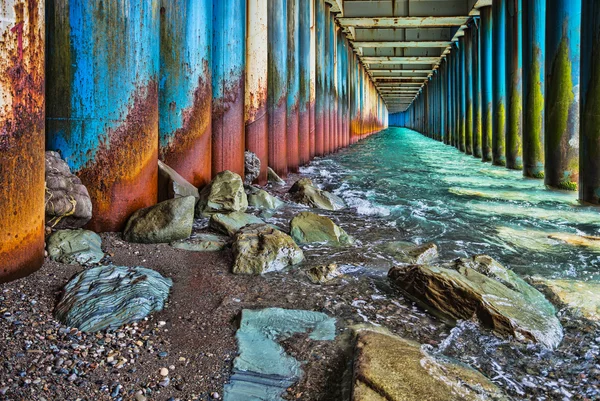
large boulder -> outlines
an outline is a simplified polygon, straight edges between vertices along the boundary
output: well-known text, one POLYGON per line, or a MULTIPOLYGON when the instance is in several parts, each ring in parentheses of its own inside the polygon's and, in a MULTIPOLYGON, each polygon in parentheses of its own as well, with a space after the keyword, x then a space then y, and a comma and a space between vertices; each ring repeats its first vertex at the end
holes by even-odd
POLYGON ((418 245, 409 242, 399 241, 391 241, 378 246, 380 250, 388 254, 400 263, 421 264, 430 263, 438 257, 438 250, 437 245, 433 243, 429 243, 418 245))
POLYGON ((60 230, 53 233, 47 238, 47 248, 48 254, 51 259, 60 263, 71 264, 89 265, 98 263, 103 259, 104 254, 101 248, 102 241, 99 235, 91 231, 81 230, 60 230))
POLYGON ((537 286, 542 287, 552 300, 564 305, 581 313, 582 316, 593 321, 600 321, 600 283, 591 281, 586 281, 566 279, 551 279, 535 276, 531 281, 537 286))
POLYGON ((141 320, 151 313, 162 310, 172 285, 172 280, 164 277, 155 271, 141 267, 102 266, 85 270, 78 274, 65 286, 63 294, 55 310, 55 316, 60 322, 69 327, 74 327, 85 332, 94 332, 107 329, 116 329, 126 324, 141 320))
POLYGON ((57 152, 47 151, 45 154, 45 178, 46 182, 45 199, 45 213, 46 225, 57 229, 72 228, 80 228, 89 222, 92 217, 92 203, 88 192, 86 188, 78 177, 71 173, 69 166, 60 156, 57 152))
POLYGON ((242 227, 252 224, 264 224, 263 220, 251 214, 240 212, 234 212, 227 214, 216 214, 212 215, 209 222, 209 226, 213 229, 224 234, 231 236, 235 235, 242 227))
POLYGON ((258 188, 253 187, 249 191, 247 196, 248 200, 248 205, 257 209, 262 210, 274 210, 282 206, 284 202, 273 196, 268 193, 268 192, 258 188))
POLYGON ((252 224, 241 229, 235 236, 233 247, 234 260, 233 273, 238 274, 252 274, 256 275, 283 270, 285 268, 300 263, 305 259, 302 251, 296 244, 291 237, 271 226, 264 224, 252 224))
POLYGON ((339 197, 326 191, 316 188, 311 180, 307 178, 302 178, 293 185, 289 191, 292 195, 292 199, 296 202, 302 204, 315 208, 327 210, 337 210, 344 209, 346 206, 345 202, 339 197))
POLYGON ((299 244, 321 243, 329 245, 350 245, 354 243, 354 239, 327 217, 309 212, 301 212, 292 219, 290 223, 290 234, 295 241, 299 244))
POLYGON ((268 167, 267 170, 267 174, 268 182, 272 184, 279 185, 281 186, 286 184, 286 183, 283 179, 279 177, 275 171, 270 167, 268 167))
POLYGON ((357 332, 355 351, 353 391, 352 401, 402 401, 415 400, 448 401, 509 401, 500 389, 481 373, 470 367, 452 359, 428 353, 420 344, 391 334, 387 332, 364 329, 357 332))
POLYGON ((245 168, 244 185, 250 185, 259 177, 261 169, 261 161, 255 153, 246 150, 244 154, 245 158, 245 168))
POLYGON ((453 320, 477 318, 481 323, 502 335, 511 335, 521 340, 532 340, 550 348, 557 348, 563 337, 562 327, 555 314, 555 308, 541 293, 521 279, 517 275, 488 256, 480 255, 470 259, 462 260, 443 266, 413 265, 392 268, 388 274, 391 280, 405 293, 443 317, 453 320))
POLYGON ((196 207, 196 216, 209 216, 216 213, 220 213, 243 212, 247 210, 248 204, 243 182, 239 175, 227 170, 216 175, 212 181, 200 191, 200 198, 196 207))
POLYGON ((158 202, 180 197, 192 196, 197 199, 199 198, 199 192, 197 188, 185 179, 176 171, 161 161, 159 159, 158 164, 158 202))
POLYGON ((177 198, 165 201, 153 206, 136 211, 129 219, 123 233, 123 238, 127 241, 137 243, 167 243, 178 240, 187 238, 191 235, 194 218, 194 207, 197 200, 192 196, 177 198))
POLYGON ((201 252, 220 251, 226 247, 230 243, 230 238, 219 235, 204 233, 200 233, 194 235, 189 238, 172 242, 170 245, 175 248, 190 251, 201 252))

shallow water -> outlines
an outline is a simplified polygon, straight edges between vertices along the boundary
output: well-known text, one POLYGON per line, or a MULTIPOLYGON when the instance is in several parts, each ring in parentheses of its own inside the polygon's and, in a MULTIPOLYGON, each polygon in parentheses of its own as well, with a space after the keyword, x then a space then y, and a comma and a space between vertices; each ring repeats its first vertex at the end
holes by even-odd
POLYGON ((324 187, 343 197, 363 218, 357 220, 354 230, 368 233, 369 242, 374 244, 393 238, 407 240, 420 244, 432 241, 439 245, 441 259, 446 260, 481 253, 487 253, 522 275, 576 278, 586 280, 600 280, 600 247, 575 246, 548 236, 563 233, 596 236, 600 235, 600 208, 578 205, 576 192, 548 191, 541 180, 525 179, 521 172, 491 165, 411 130, 400 128, 391 128, 364 141, 325 158, 317 159, 301 172, 313 177, 324 187))

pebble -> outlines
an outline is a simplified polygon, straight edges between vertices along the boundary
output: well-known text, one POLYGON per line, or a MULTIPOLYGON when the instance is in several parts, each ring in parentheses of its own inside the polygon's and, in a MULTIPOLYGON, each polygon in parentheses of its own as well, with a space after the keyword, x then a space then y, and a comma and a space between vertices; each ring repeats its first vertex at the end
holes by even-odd
POLYGON ((212 398, 215 399, 220 399, 220 394, 217 392, 213 392, 211 395, 212 398))
POLYGON ((159 386, 163 387, 167 387, 170 383, 170 379, 167 377, 166 377, 161 381, 159 382, 159 386))
POLYGON ((135 396, 135 400, 138 401, 146 401, 147 399, 143 394, 139 393, 138 392, 135 396))
POLYGON ((160 371, 160 375, 164 377, 168 376, 169 372, 170 371, 166 368, 161 368, 160 371))

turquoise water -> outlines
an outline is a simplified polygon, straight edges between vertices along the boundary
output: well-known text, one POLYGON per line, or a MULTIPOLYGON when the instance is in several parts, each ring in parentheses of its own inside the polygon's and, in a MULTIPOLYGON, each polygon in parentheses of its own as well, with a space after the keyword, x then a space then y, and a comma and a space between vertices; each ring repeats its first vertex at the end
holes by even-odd
POLYGON ((586 239, 580 236, 600 236, 600 208, 578 205, 576 192, 551 191, 545 188, 542 180, 525 179, 521 172, 491 165, 411 130, 400 128, 391 128, 334 155, 315 161, 302 172, 316 177, 324 186, 341 196, 360 214, 373 220, 373 225, 386 226, 398 238, 406 239, 419 244, 433 241, 440 247, 442 260, 482 253, 488 254, 522 275, 538 275, 548 277, 567 277, 588 280, 600 280, 600 240, 586 239), (585 244, 573 245, 566 241, 576 240, 585 244))

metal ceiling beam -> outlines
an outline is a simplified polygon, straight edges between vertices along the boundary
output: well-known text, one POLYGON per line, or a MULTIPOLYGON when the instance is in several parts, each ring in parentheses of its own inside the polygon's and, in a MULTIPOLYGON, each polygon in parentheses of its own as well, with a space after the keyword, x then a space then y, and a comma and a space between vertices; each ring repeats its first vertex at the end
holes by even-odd
POLYGON ((387 69, 369 68, 368 71, 374 74, 380 74, 401 73, 412 73, 419 74, 417 73, 428 74, 434 71, 432 70, 434 69, 387 69))
POLYGON ((439 48, 444 48, 450 45, 452 43, 449 41, 353 41, 354 46, 358 47, 369 48, 439 48))
POLYGON ((465 24, 468 20, 470 16, 441 16, 437 17, 381 17, 377 18, 369 17, 346 17, 338 18, 340 25, 344 27, 367 28, 433 28, 459 26, 465 24))
POLYGON ((390 56, 365 56, 367 57, 362 57, 362 61, 367 64, 379 64, 383 65, 388 64, 433 64, 437 63, 440 59, 440 57, 427 56, 423 57, 416 56, 414 57, 390 56))

